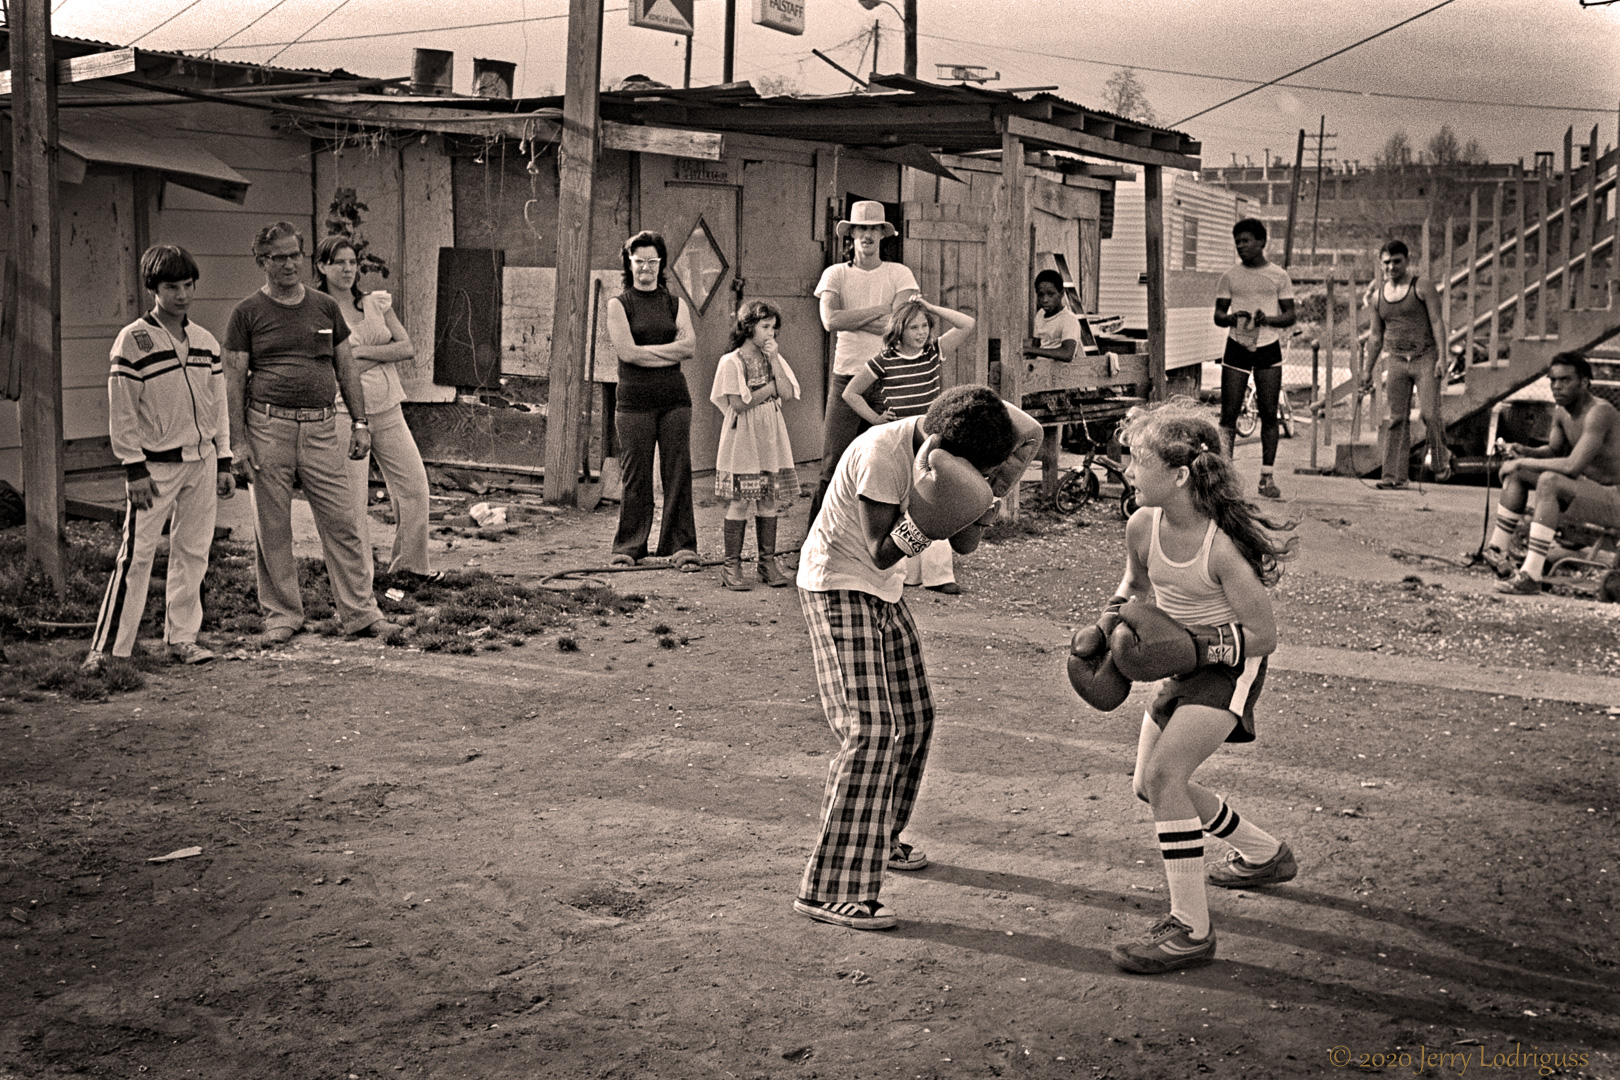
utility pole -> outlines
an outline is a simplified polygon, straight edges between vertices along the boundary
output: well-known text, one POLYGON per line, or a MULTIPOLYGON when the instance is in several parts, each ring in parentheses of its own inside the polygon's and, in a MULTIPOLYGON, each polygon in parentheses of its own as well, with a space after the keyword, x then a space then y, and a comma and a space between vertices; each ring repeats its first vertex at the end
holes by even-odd
POLYGON ((918 36, 918 23, 917 0, 904 0, 904 12, 903 16, 905 49, 904 50, 904 72, 907 77, 913 79, 917 78, 918 58, 917 40, 918 36))
POLYGON ((880 21, 875 19, 872 31, 873 52, 871 74, 874 79, 880 73, 879 61, 881 37, 881 26, 880 21))
POLYGON ((584 383, 589 311, 592 196, 597 150, 603 0, 570 0, 564 114, 559 159, 558 229, 544 485, 547 503, 575 505, 581 465, 583 402, 592 389, 584 383))
POLYGON ((1311 252, 1314 260, 1317 250, 1319 215, 1324 165, 1324 150, 1337 148, 1325 147, 1325 138, 1330 137, 1337 137, 1337 133, 1325 133, 1325 115, 1321 115, 1319 122, 1319 132, 1317 137, 1316 186, 1314 200, 1312 238, 1311 252))
POLYGON ((10 0, 8 11, 12 84, 11 116, 12 128, 11 236, 17 273, 18 315, 14 351, 21 368, 20 419, 22 476, 25 492, 27 558, 38 561, 59 591, 65 585, 65 508, 63 446, 62 378, 60 356, 60 275, 57 200, 57 74, 50 24, 50 0, 10 0))
POLYGON ((1294 238, 1306 133, 1304 129, 1299 129, 1296 147, 1296 153, 1290 185, 1284 249, 1282 265, 1285 270, 1290 267, 1294 238))
MULTIPOLYGON (((736 42, 735 34, 736 18, 736 0, 725 0, 724 15, 724 33, 722 82, 728 84, 734 80, 735 54, 736 42)), ((688 38, 688 50, 692 46, 688 38)))

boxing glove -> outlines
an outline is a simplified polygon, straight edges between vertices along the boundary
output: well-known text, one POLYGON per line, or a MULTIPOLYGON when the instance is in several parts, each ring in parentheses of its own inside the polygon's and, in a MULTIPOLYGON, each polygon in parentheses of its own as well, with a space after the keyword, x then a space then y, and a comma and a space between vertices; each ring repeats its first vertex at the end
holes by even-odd
POLYGON ((1087 657, 1071 653, 1067 661, 1067 670, 1071 684, 1079 696, 1096 710, 1110 712, 1119 707, 1129 695, 1132 682, 1120 673, 1110 653, 1106 651, 1087 657))
POLYGON ((1127 601, 1126 597, 1118 595, 1112 597, 1094 625, 1077 630, 1071 640, 1071 653, 1082 658, 1091 658, 1108 651, 1110 647, 1110 636, 1119 623, 1119 611, 1127 601))
POLYGON ((931 435, 919 449, 914 462, 912 491, 907 511, 891 533, 892 540, 906 555, 916 555, 932 541, 948 539, 984 517, 995 503, 989 482, 965 459, 939 448, 937 437, 931 435))
POLYGON ((1120 672, 1133 681, 1148 681, 1187 674, 1207 665, 1240 666, 1244 658, 1244 641, 1241 625, 1231 623, 1215 626, 1182 626, 1155 605, 1133 599, 1119 611, 1120 623, 1110 637, 1111 653, 1120 672))

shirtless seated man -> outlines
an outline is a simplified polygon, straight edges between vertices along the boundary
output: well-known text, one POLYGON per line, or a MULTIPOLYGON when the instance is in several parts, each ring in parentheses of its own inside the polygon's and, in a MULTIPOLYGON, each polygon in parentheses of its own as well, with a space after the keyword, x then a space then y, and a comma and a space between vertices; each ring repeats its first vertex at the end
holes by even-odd
POLYGON ((1620 410, 1590 392, 1592 373, 1589 361, 1574 352, 1554 355, 1548 373, 1556 406, 1549 443, 1544 447, 1528 447, 1518 444, 1498 445, 1507 459, 1501 470, 1502 488, 1494 529, 1482 556, 1505 580, 1496 587, 1505 594, 1535 595, 1541 591, 1541 577, 1557 527, 1564 520, 1620 529, 1620 410), (1526 512, 1528 496, 1534 490, 1535 502, 1527 552, 1522 565, 1515 571, 1507 552, 1512 534, 1526 512))

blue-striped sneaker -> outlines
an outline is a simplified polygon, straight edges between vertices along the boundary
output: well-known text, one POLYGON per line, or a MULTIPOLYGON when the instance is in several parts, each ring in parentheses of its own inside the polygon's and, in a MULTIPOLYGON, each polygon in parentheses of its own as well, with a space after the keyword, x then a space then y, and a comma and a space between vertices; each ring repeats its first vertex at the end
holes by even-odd
POLYGON ((813 919, 857 930, 876 930, 892 928, 898 924, 898 916, 878 899, 849 902, 834 902, 797 898, 793 904, 794 910, 813 919))
POLYGON ((909 844, 900 843, 893 848, 887 862, 887 869, 905 871, 914 871, 923 869, 928 865, 929 861, 925 853, 909 844))
POLYGON ((1128 972, 1144 974, 1157 974, 1212 962, 1216 951, 1216 935, 1212 928, 1205 939, 1196 940, 1191 937, 1191 928, 1173 916, 1167 916, 1139 939, 1112 947, 1112 957, 1117 966, 1128 972))
POLYGON ((1297 863, 1289 845, 1281 841, 1278 852, 1269 860, 1257 865, 1249 863, 1234 850, 1229 852, 1223 862, 1209 864, 1206 870, 1206 879, 1209 884, 1221 887, 1242 889, 1279 884, 1292 880, 1297 875, 1297 863))

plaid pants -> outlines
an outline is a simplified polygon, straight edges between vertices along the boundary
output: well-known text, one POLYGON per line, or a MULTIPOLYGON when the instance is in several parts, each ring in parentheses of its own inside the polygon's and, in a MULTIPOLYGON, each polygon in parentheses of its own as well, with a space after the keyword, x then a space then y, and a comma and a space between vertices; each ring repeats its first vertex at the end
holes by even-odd
POLYGON ((934 708, 924 669, 918 632, 904 602, 889 603, 865 592, 840 590, 821 592, 799 590, 809 631, 822 704, 830 726, 842 742, 829 768, 820 832, 800 884, 799 897, 829 902, 862 901, 878 897, 888 856, 908 823, 918 793, 932 734, 934 708))

